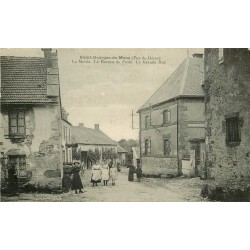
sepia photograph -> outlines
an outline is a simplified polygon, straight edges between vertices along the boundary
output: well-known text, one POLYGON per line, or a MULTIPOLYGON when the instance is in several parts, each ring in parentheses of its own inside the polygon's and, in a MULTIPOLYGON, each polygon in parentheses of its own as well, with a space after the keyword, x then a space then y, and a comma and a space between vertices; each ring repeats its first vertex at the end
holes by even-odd
POLYGON ((1 177, 1 202, 173 202, 250 201, 250 100, 250 50, 246 48, 159 48, 113 49, 55 48, 9 49, 0 49, 1 96, 0 151, 1 177))

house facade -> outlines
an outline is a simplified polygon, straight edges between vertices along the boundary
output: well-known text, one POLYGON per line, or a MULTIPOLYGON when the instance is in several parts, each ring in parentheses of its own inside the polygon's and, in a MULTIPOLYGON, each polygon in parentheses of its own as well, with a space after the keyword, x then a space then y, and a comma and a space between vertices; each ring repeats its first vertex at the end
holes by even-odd
MULTIPOLYGON (((88 153, 91 149, 92 152, 98 151, 100 156, 101 161, 104 157, 105 153, 110 152, 115 156, 117 155, 117 143, 100 130, 99 125, 100 124, 95 124, 95 128, 94 129, 90 128, 86 128, 83 123, 80 123, 79 126, 72 126, 72 135, 71 142, 72 150, 78 153, 80 156, 80 161, 88 168, 92 166, 93 162, 88 154, 88 153)), ((74 157, 74 153, 72 153, 73 155, 73 160, 75 160, 74 157)))
POLYGON ((9 168, 13 168, 18 179, 18 185, 21 186, 28 183, 33 186, 47 188, 55 190, 61 189, 62 156, 61 143, 61 110, 60 103, 59 72, 58 67, 57 52, 52 52, 51 49, 43 49, 44 53, 44 57, 15 57, 1 56, 1 91, 0 134, 1 170, 2 189, 8 181, 9 168))
POLYGON ((229 185, 232 187, 236 185, 249 183, 250 179, 250 103, 250 53, 248 49, 216 49, 205 49, 204 61, 205 93, 206 123, 206 166, 208 179, 214 180, 216 184, 223 186, 229 185))
POLYGON ((186 58, 184 61, 163 84, 146 102, 138 111, 140 118, 140 147, 142 168, 144 174, 159 175, 166 175, 177 176, 183 174, 192 175, 196 176, 202 174, 204 166, 204 150, 205 134, 204 121, 205 123, 204 108, 203 73, 203 55, 199 54, 194 54, 192 58, 186 58))

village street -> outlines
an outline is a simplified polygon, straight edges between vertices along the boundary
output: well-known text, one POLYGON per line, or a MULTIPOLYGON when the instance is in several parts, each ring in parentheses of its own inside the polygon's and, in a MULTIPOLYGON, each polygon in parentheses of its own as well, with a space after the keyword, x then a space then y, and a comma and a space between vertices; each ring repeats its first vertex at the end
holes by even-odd
POLYGON ((184 178, 180 177, 172 179, 142 178, 141 182, 128 182, 128 169, 124 167, 121 172, 118 173, 118 178, 115 186, 112 186, 110 182, 108 186, 100 184, 96 187, 92 187, 90 180, 91 170, 85 170, 83 180, 84 190, 84 194, 75 194, 73 190, 68 193, 60 194, 19 194, 19 196, 9 197, 2 197, 2 201, 54 201, 58 201, 71 202, 75 201, 80 202, 112 202, 116 201, 127 202, 139 202, 144 201, 165 202, 170 201, 174 202, 185 201, 206 201, 200 197, 201 186, 203 181, 198 178, 184 178))

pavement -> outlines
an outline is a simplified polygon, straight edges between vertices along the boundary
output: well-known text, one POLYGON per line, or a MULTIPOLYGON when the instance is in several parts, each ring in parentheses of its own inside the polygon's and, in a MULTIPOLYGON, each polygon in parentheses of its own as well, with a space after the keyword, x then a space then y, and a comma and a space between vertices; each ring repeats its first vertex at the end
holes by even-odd
POLYGON ((200 178, 185 178, 181 177, 169 179, 149 178, 142 178, 140 183, 135 180, 133 183, 128 181, 128 168, 122 168, 121 172, 118 173, 118 177, 115 186, 112 186, 110 181, 107 186, 103 186, 103 183, 99 183, 98 186, 93 187, 90 182, 91 170, 86 170, 82 179, 84 188, 84 193, 76 194, 72 191, 61 194, 50 194, 28 193, 23 193, 16 196, 8 197, 1 196, 1 201, 13 201, 17 202, 34 201, 41 202, 39 201, 48 202, 52 201, 55 202, 184 202, 189 201, 194 202, 207 201, 200 196, 201 189, 203 182, 200 178))

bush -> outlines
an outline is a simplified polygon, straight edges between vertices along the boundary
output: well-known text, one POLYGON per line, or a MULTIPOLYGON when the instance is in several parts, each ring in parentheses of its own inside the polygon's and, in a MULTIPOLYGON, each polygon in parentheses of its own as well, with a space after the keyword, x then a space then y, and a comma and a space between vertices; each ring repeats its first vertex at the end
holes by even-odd
POLYGON ((227 186, 225 187, 214 185, 205 184, 202 188, 201 193, 202 198, 207 198, 212 201, 234 202, 246 202, 250 201, 250 189, 249 185, 244 188, 236 188, 227 186))

